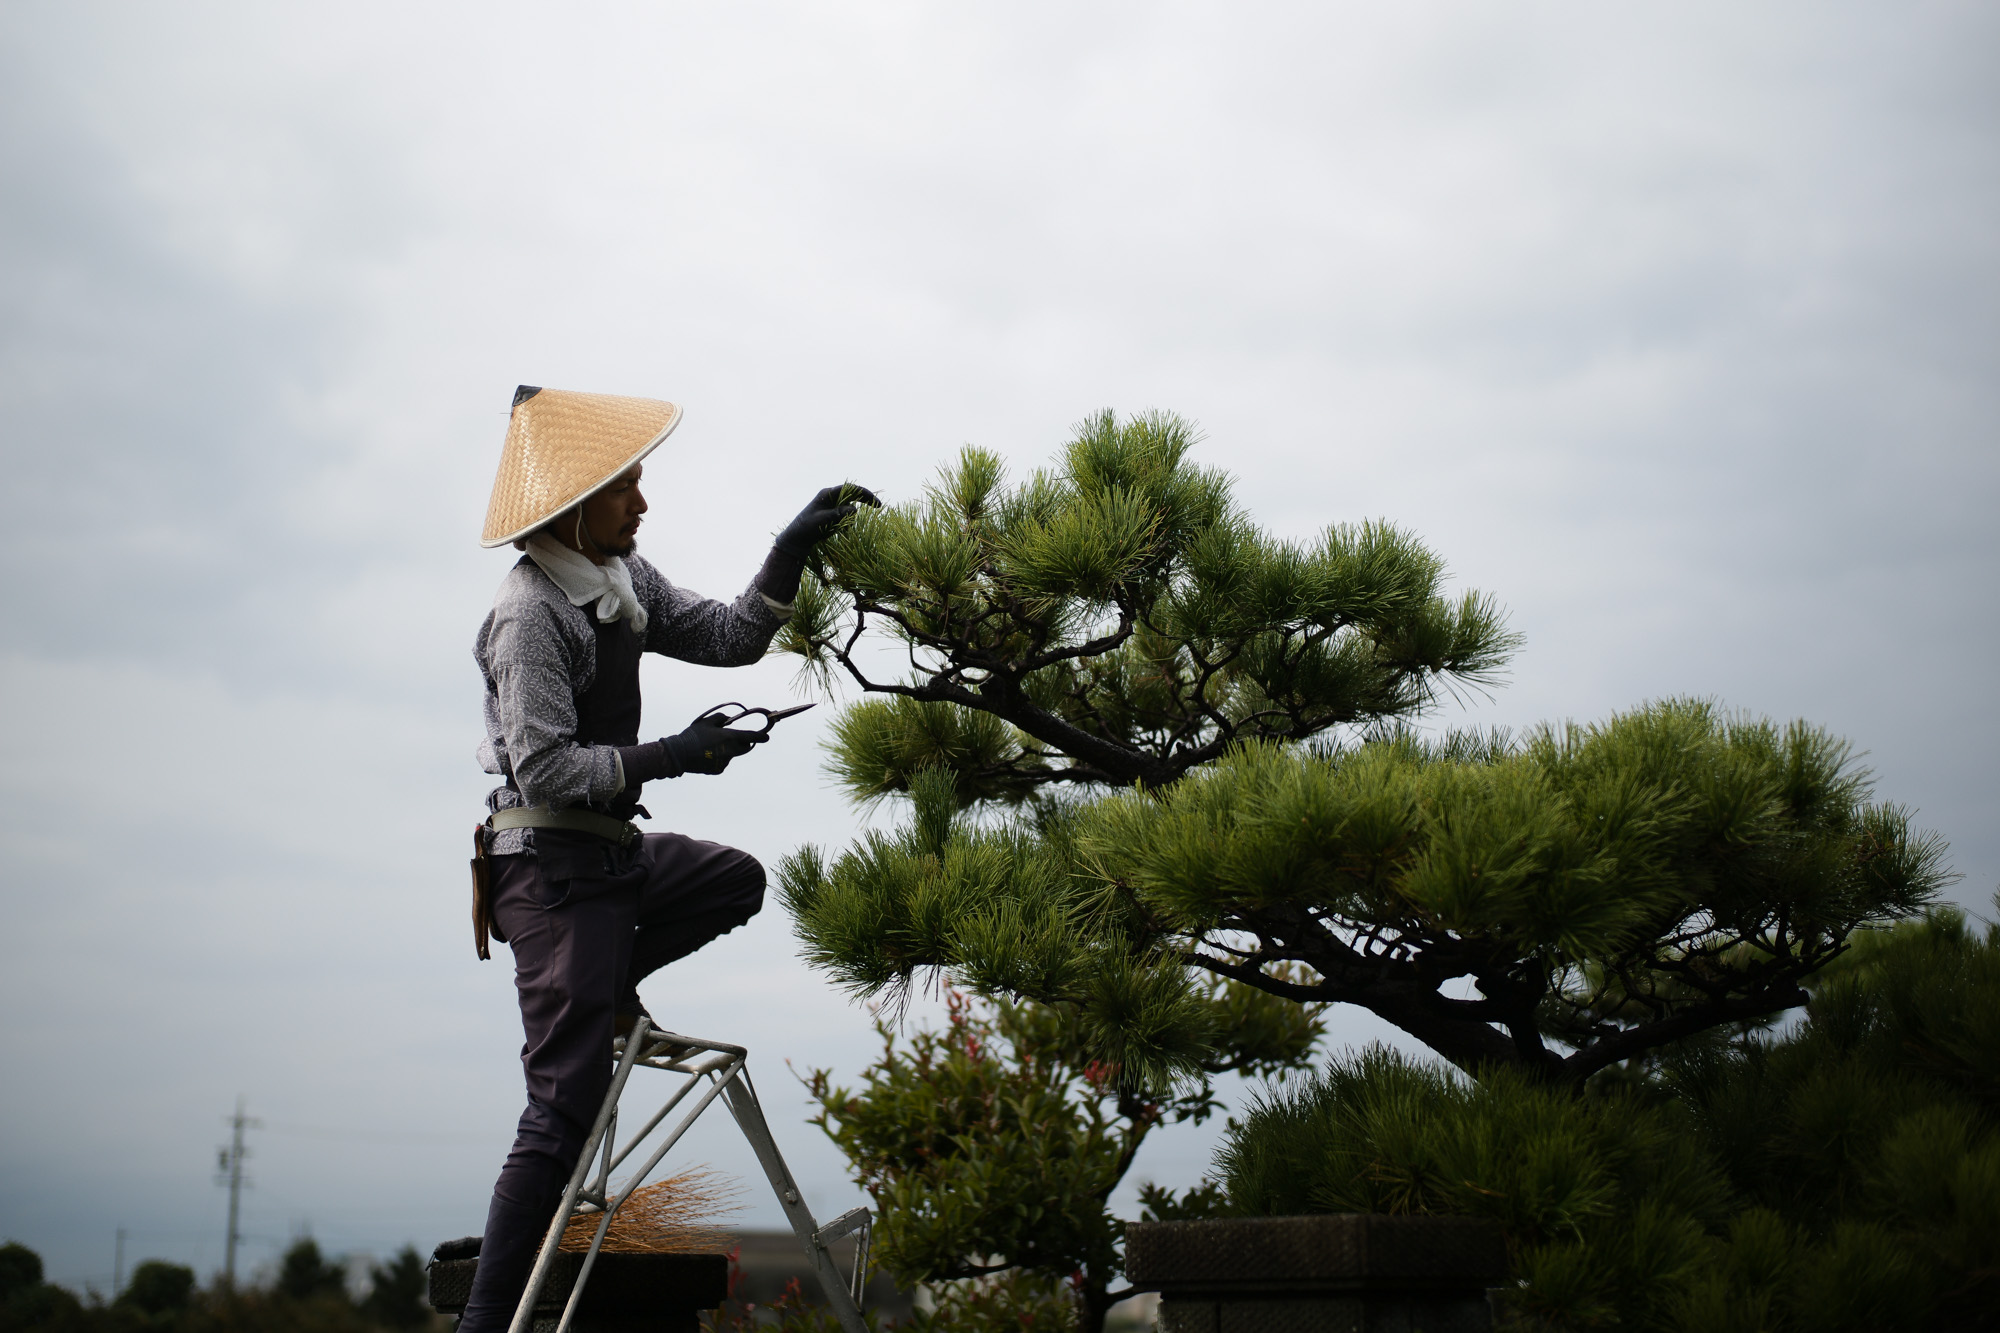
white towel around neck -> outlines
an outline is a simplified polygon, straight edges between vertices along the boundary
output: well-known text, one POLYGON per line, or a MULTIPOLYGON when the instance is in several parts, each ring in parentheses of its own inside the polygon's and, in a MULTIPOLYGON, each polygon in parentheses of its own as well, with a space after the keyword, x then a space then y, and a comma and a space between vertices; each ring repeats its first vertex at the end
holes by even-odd
POLYGON ((526 541, 527 554, 574 604, 580 607, 595 601, 596 620, 605 623, 628 617, 635 633, 644 634, 650 617, 637 596, 625 561, 612 556, 601 566, 545 533, 537 533, 526 541))

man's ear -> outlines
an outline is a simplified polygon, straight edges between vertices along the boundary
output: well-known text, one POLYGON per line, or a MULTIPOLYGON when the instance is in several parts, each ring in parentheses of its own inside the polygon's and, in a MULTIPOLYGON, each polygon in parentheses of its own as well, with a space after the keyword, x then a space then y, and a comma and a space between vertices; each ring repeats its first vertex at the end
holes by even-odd
POLYGON ((513 542, 514 549, 525 552, 527 543, 535 537, 546 533, 553 535, 556 528, 565 516, 570 516, 573 524, 576 508, 572 508, 564 511, 542 525, 513 542))

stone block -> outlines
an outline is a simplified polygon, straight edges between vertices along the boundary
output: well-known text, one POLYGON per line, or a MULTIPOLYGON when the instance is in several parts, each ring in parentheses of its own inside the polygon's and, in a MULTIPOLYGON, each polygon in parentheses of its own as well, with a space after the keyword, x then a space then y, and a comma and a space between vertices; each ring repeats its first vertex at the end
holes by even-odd
MULTIPOLYGON (((699 1313, 719 1307, 728 1295, 728 1257, 720 1254, 640 1254, 600 1253, 584 1292, 572 1333, 697 1333, 699 1313)), ((440 1245, 428 1267, 428 1299, 433 1308, 448 1315, 463 1312, 477 1266, 477 1238, 440 1245)), ((534 1333, 552 1333, 577 1279, 583 1254, 564 1251, 557 1255, 536 1305, 534 1333)))
POLYGON ((1161 1292, 1161 1333, 1485 1333, 1492 1327, 1486 1289, 1506 1280, 1506 1252, 1498 1227, 1476 1219, 1369 1215, 1325 1215, 1133 1224, 1127 1232, 1126 1270, 1134 1287, 1161 1292))

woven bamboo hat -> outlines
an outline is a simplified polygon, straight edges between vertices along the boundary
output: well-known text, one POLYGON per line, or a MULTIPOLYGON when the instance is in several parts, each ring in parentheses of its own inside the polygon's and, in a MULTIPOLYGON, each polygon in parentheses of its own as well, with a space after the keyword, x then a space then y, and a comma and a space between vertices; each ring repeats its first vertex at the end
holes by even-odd
POLYGON ((681 409, 666 401, 520 386, 517 391, 481 538, 483 548, 500 547, 521 538, 610 483, 664 441, 681 419, 681 409))

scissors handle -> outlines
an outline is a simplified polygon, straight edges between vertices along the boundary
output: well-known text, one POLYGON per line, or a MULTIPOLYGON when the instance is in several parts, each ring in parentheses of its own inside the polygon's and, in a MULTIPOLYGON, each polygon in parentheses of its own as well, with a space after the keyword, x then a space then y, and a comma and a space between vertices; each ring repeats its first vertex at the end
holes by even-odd
POLYGON ((745 734, 768 736, 777 722, 816 706, 811 702, 780 710, 758 707, 748 707, 734 701, 718 705, 706 711, 696 719, 697 723, 712 722, 728 728, 752 715, 761 715, 765 720, 761 728, 745 730, 745 734))

